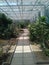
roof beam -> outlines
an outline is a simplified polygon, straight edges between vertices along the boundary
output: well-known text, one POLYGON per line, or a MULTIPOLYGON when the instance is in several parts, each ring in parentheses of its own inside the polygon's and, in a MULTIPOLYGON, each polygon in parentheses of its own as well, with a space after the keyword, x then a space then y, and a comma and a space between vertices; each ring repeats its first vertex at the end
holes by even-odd
MULTIPOLYGON (((22 7, 21 5, 22 9, 22 15, 24 15, 23 12, 23 0, 21 0, 21 3, 22 7)), ((23 16, 20 17, 23 19, 23 16)))
POLYGON ((38 1, 39 0, 36 0, 34 4, 36 4, 38 1))
POLYGON ((12 11, 16 16, 17 18, 17 15, 16 14, 7 1, 8 0, 5 0, 5 1, 12 11))
POLYGON ((1 10, 0 13, 2 10, 2 13, 5 13, 8 17, 9 15, 9 14, 1 8, 0 9, 1 10))
POLYGON ((18 5, 18 0, 17 0, 17 4, 20 14, 21 17, 21 11, 19 6, 18 5))
MULTIPOLYGON (((43 4, 28 4, 30 5, 26 4, 28 5, 20 4, 21 5, 17 4, 19 5, 9 5, 10 7, 13 6, 47 6, 43 4)), ((1 7, 4 6, 9 6, 7 5, 0 5, 1 7)), ((48 7, 49 5, 49 4, 47 5, 48 7)))
POLYGON ((6 14, 7 15, 9 14, 1 8, 0 9, 0 10, 6 14))

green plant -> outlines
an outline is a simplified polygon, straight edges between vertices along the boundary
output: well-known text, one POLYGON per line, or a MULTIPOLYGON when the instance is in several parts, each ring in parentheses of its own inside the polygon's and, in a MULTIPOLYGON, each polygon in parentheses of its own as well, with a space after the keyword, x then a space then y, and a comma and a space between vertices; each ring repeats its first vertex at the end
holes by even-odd
MULTIPOLYGON (((46 22, 46 18, 47 17, 43 16, 39 18, 37 22, 36 20, 36 22, 29 25, 30 37, 31 40, 33 41, 40 42, 40 44, 44 49, 46 47, 45 42, 46 42, 49 40, 49 23, 46 22)), ((47 44, 48 43, 46 43, 46 44, 47 44)))
POLYGON ((10 36, 11 32, 9 31, 10 29, 10 27, 12 23, 12 19, 8 18, 4 13, 0 13, 0 38, 6 38, 10 36))

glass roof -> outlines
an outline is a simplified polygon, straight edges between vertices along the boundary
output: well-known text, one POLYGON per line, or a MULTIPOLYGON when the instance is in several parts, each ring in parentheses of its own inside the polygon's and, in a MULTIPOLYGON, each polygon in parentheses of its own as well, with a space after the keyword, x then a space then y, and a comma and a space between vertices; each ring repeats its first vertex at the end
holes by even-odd
POLYGON ((0 0, 0 12, 3 12, 4 13, 9 17, 13 19, 17 19, 15 20, 20 19, 32 19, 35 15, 38 16, 38 13, 40 10, 41 14, 45 15, 43 14, 45 10, 45 6, 47 8, 49 5, 49 0, 0 0))

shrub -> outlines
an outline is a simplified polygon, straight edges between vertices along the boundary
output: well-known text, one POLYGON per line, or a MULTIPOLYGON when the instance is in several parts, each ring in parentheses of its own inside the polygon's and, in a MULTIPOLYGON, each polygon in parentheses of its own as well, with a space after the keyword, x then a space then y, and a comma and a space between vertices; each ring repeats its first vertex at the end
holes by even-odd
POLYGON ((12 32, 10 31, 13 29, 10 29, 12 23, 12 19, 8 18, 4 13, 0 13, 0 38, 5 38, 3 39, 7 38, 5 39, 10 38, 10 36, 12 32))
MULTIPOLYGON (((49 38, 49 23, 46 22, 46 18, 47 17, 43 16, 39 18, 39 20, 34 23, 30 24, 29 28, 30 34, 30 39, 33 41, 40 42, 41 46, 44 48, 46 47, 45 43, 46 41, 46 45, 49 38)), ((48 45, 47 47, 49 47, 48 45)))

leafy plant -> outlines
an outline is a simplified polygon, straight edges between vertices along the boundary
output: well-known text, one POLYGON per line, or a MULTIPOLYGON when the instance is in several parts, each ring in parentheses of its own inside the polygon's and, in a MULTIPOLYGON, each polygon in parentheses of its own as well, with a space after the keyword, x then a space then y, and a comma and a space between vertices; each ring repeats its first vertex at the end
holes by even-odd
POLYGON ((12 19, 8 18, 4 13, 0 13, 0 38, 6 38, 10 36, 11 32, 9 31, 10 29, 10 27, 12 23, 12 19))
POLYGON ((38 21, 37 21, 34 23, 30 24, 29 28, 30 34, 30 39, 33 41, 40 42, 40 43, 42 47, 43 49, 44 47, 44 51, 46 47, 45 43, 46 41, 46 45, 48 40, 49 40, 49 23, 46 22, 46 18, 47 17, 43 16, 39 18, 38 21))

